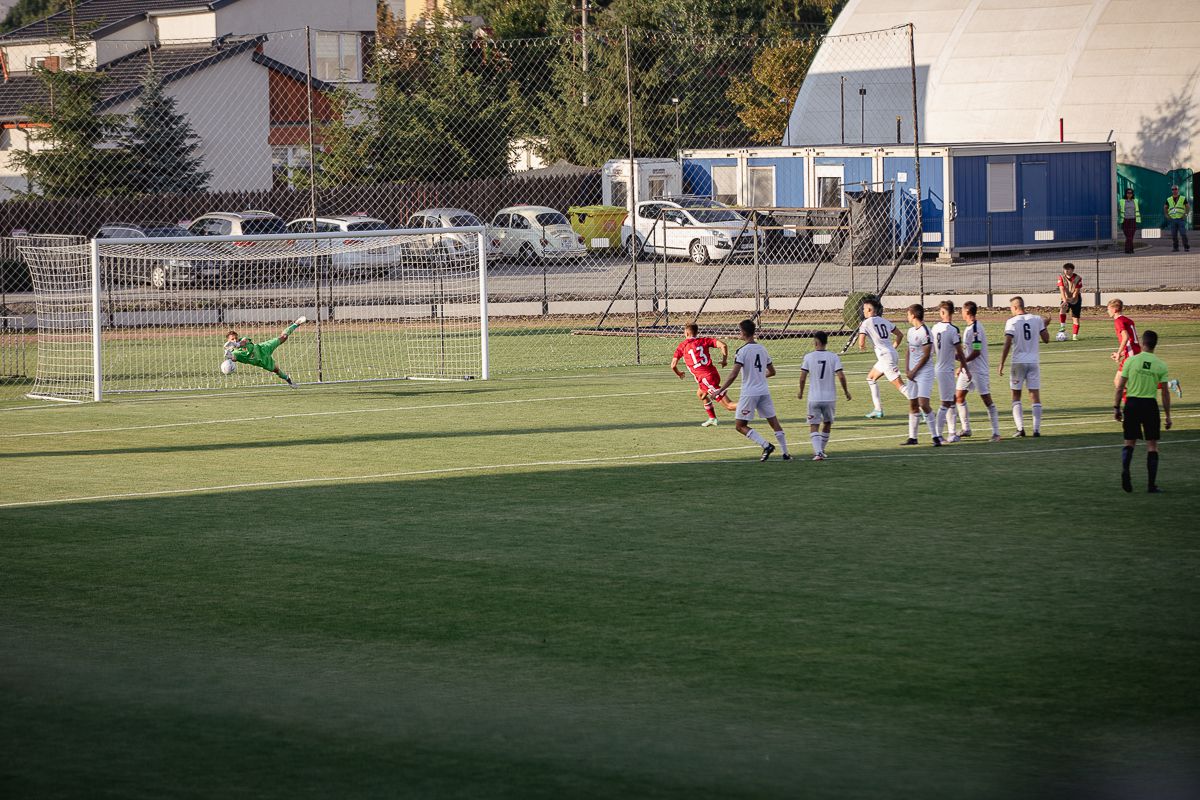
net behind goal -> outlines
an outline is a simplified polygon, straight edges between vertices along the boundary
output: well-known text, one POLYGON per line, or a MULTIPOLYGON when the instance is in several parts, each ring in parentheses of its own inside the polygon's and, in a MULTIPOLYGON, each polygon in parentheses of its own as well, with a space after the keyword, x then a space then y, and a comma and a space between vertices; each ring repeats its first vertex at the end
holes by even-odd
POLYGON ((31 396, 67 400, 99 399, 104 393, 210 389, 280 384, 278 376, 242 363, 232 375, 222 375, 223 346, 229 330, 260 344, 277 337, 285 327, 302 316, 308 321, 272 353, 280 367, 299 383, 404 379, 467 379, 488 377, 486 354, 486 242, 481 227, 411 231, 365 231, 264 236, 18 242, 17 246, 32 273, 37 303, 38 339, 37 373, 31 396))

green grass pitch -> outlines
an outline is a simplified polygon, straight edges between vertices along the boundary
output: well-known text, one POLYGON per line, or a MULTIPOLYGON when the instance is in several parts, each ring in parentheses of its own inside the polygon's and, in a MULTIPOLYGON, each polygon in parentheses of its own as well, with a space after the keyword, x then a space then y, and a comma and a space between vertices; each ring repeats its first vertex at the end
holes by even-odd
MULTIPOLYGON (((659 366, 457 383, 385 383, 152 398, 127 395, 99 405, 32 405, 11 385, 0 398, 0 788, 4 797, 751 797, 897 798, 1182 797, 1200 793, 1200 548, 1196 527, 1200 493, 1200 323, 1141 321, 1164 337, 1159 352, 1186 390, 1163 446, 1160 496, 1144 493, 1144 450, 1135 456, 1135 494, 1119 491, 1119 428, 1111 418, 1111 325, 1088 320, 1083 341, 1044 347, 1045 437, 990 444, 979 398, 971 396, 974 439, 945 448, 899 448, 907 423, 899 395, 885 386, 885 420, 866 421, 868 354, 847 357, 853 402, 841 402, 828 462, 813 464, 790 353, 772 387, 796 461, 761 463, 723 411, 719 428, 703 430, 693 385, 659 366)), ((1012 433, 1006 384, 992 374, 1005 435, 1012 433)), ((994 371, 1001 328, 989 323, 994 371)))

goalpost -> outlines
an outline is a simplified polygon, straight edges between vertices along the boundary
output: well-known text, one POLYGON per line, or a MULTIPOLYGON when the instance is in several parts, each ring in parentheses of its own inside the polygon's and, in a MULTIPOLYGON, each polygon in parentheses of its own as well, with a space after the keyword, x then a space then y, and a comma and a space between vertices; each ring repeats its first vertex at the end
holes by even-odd
POLYGON ((275 375, 245 364, 227 377, 219 369, 228 330, 263 343, 302 315, 309 320, 274 353, 278 363, 300 384, 403 379, 454 380, 488 379, 487 278, 487 239, 484 227, 419 230, 365 230, 247 236, 72 240, 18 239, 15 245, 30 268, 36 297, 38 352, 36 376, 30 397, 66 401, 98 400, 113 392, 155 392, 283 385, 275 375))

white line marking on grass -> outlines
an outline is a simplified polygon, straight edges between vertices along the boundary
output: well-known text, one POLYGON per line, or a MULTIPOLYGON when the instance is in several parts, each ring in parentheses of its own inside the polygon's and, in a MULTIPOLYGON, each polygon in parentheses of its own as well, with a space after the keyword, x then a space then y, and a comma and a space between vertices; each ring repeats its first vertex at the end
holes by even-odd
MULTIPOLYGON (((689 464, 709 466, 718 463, 759 463, 751 460, 646 461, 681 456, 758 449, 757 445, 748 444, 728 447, 564 460, 557 460, 469 466, 344 476, 327 476, 173 489, 15 502, 0 504, 0 508, 15 508, 108 500, 135 499, 223 491, 362 481, 551 466, 573 466, 630 461, 662 465, 678 465, 689 464)), ((911 451, 869 455, 835 456, 835 460, 865 460, 870 459, 969 456, 1024 456, 1118 448, 1121 444, 1110 444, 1041 449, 997 450, 984 448, 917 452, 911 451)), ((1169 444, 1199 443, 1200 438, 1170 441, 1169 444)))
POLYGON ((346 409, 326 411, 302 412, 221 419, 152 424, 148 425, 0 434, 0 439, 119 432, 214 425, 299 418, 413 411, 479 406, 508 405, 541 402, 552 402, 620 398, 675 394, 679 393, 679 389, 652 391, 543 397, 415 405, 404 405, 358 409, 346 409))

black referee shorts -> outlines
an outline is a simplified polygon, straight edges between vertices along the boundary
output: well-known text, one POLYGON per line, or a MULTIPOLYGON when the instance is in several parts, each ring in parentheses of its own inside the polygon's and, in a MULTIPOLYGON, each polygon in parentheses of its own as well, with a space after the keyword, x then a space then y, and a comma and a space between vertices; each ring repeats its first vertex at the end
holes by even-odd
POLYGON ((1144 439, 1150 441, 1156 441, 1160 439, 1160 418, 1157 399, 1149 398, 1127 397, 1124 410, 1123 421, 1124 439, 1129 440, 1144 439))

